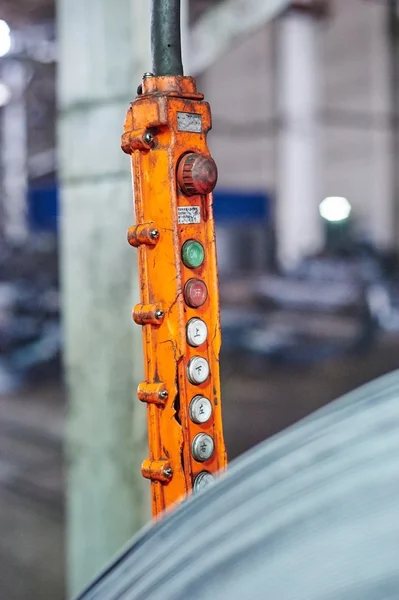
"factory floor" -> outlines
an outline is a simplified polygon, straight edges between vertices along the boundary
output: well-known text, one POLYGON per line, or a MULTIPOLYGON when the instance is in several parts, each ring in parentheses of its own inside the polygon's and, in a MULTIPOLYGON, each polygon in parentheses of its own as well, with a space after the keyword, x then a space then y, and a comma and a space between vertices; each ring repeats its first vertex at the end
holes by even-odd
MULTIPOLYGON (((64 522, 62 449, 65 421, 65 404, 61 387, 56 384, 47 384, 14 396, 0 398, 0 598, 10 600, 60 600, 64 599, 64 522)), ((224 358, 222 362, 225 434, 230 456, 236 456, 249 447, 293 423, 319 407, 368 380, 399 367, 399 338, 385 337, 365 356, 345 358, 306 369, 295 370, 284 367, 270 367, 243 360, 236 365, 224 358)))
POLYGON ((64 422, 64 405, 60 386, 53 384, 13 396, 0 398, 0 598, 6 600, 61 600, 64 596, 64 567, 63 542, 64 520, 62 458, 64 422))

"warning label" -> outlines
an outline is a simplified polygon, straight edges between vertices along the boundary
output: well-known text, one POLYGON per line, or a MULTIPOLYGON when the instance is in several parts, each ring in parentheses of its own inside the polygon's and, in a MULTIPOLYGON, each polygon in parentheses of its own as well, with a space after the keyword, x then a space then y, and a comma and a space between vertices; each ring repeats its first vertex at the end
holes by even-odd
POLYGON ((178 224, 197 224, 201 222, 200 211, 200 206, 185 206, 183 207, 178 207, 178 224))

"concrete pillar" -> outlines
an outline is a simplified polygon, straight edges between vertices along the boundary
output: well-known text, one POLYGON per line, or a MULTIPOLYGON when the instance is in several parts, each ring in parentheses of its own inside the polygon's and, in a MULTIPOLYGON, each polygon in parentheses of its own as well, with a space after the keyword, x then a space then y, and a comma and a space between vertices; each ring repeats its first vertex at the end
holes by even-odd
POLYGON ((395 241, 395 209, 393 177, 393 162, 391 158, 392 146, 392 133, 389 127, 389 121, 384 121, 381 116, 391 113, 389 74, 389 44, 386 33, 386 7, 382 4, 375 4, 371 3, 368 9, 370 14, 370 37, 371 59, 369 63, 371 80, 370 109, 375 118, 376 125, 372 131, 372 187, 370 196, 369 227, 372 242, 380 249, 393 248, 395 241))
POLYGON ((322 243, 322 225, 318 211, 318 206, 321 199, 319 193, 319 184, 321 153, 318 118, 319 100, 319 71, 318 22, 313 16, 292 10, 282 17, 278 23, 277 76, 277 104, 280 115, 280 128, 277 145, 277 180, 276 217, 277 256, 282 267, 291 268, 305 255, 318 249, 322 243))
POLYGON ((11 100, 1 109, 1 161, 2 183, 2 206, 1 214, 4 221, 1 227, 3 234, 7 240, 13 244, 20 244, 24 243, 28 235, 27 197, 28 189, 28 144, 27 115, 25 95, 26 77, 25 67, 22 63, 16 60, 5 59, 1 72, 1 79, 9 88, 11 92, 11 100))
POLYGON ((58 0, 58 28, 60 44, 59 93, 59 150, 61 189, 61 254, 66 378, 69 408, 66 455, 67 467, 67 547, 69 596, 74 596, 119 550, 149 515, 149 485, 141 478, 140 463, 147 456, 146 409, 136 399, 134 390, 143 376, 142 363, 141 330, 131 322, 131 308, 138 300, 138 286, 135 251, 126 243, 126 229, 134 222, 129 158, 119 148, 125 113, 145 70, 150 70, 148 0, 58 0))
POLYGON ((399 125, 398 121, 399 107, 399 4, 398 0, 389 0, 387 3, 387 23, 386 28, 389 45, 388 56, 388 64, 389 72, 388 76, 389 88, 389 109, 390 117, 389 121, 390 157, 391 193, 391 202, 387 201, 388 213, 391 220, 391 235, 396 253, 398 256, 399 242, 398 230, 399 226, 399 172, 397 167, 397 163, 399 152, 399 125))

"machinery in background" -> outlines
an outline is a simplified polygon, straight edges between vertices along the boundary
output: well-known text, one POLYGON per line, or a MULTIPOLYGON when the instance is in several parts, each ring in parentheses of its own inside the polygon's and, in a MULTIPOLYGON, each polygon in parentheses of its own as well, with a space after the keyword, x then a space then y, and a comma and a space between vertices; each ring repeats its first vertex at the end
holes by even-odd
POLYGON ((260 274, 270 269, 274 261, 274 238, 272 212, 272 198, 268 193, 246 190, 231 190, 218 187, 214 193, 214 212, 216 225, 218 264, 219 276, 223 278, 236 277, 241 274, 260 274))
POLYGON ((222 318, 224 338, 224 350, 227 355, 247 355, 281 363, 306 365, 347 354, 367 351, 376 340, 381 331, 399 331, 399 286, 395 278, 396 271, 388 257, 382 256, 372 248, 365 245, 352 243, 316 256, 308 257, 294 271, 284 274, 269 274, 221 281, 222 318))
POLYGON ((36 376, 60 374, 60 358, 62 343, 60 317, 57 248, 55 237, 31 237, 27 246, 15 249, 2 245, 0 249, 0 393, 12 392, 36 376))

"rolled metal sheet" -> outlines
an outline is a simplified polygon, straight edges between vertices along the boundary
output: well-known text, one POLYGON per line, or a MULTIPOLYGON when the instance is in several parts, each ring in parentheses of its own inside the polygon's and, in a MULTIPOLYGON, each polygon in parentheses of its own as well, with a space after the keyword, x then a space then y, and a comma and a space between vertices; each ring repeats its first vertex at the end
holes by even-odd
MULTIPOLYGON (((391 600, 399 598, 399 372, 394 372, 351 393, 248 452, 230 466, 228 473, 155 525, 142 532, 110 567, 80 596, 80 600, 391 600)), ((243 402, 243 423, 246 408, 243 402)))

